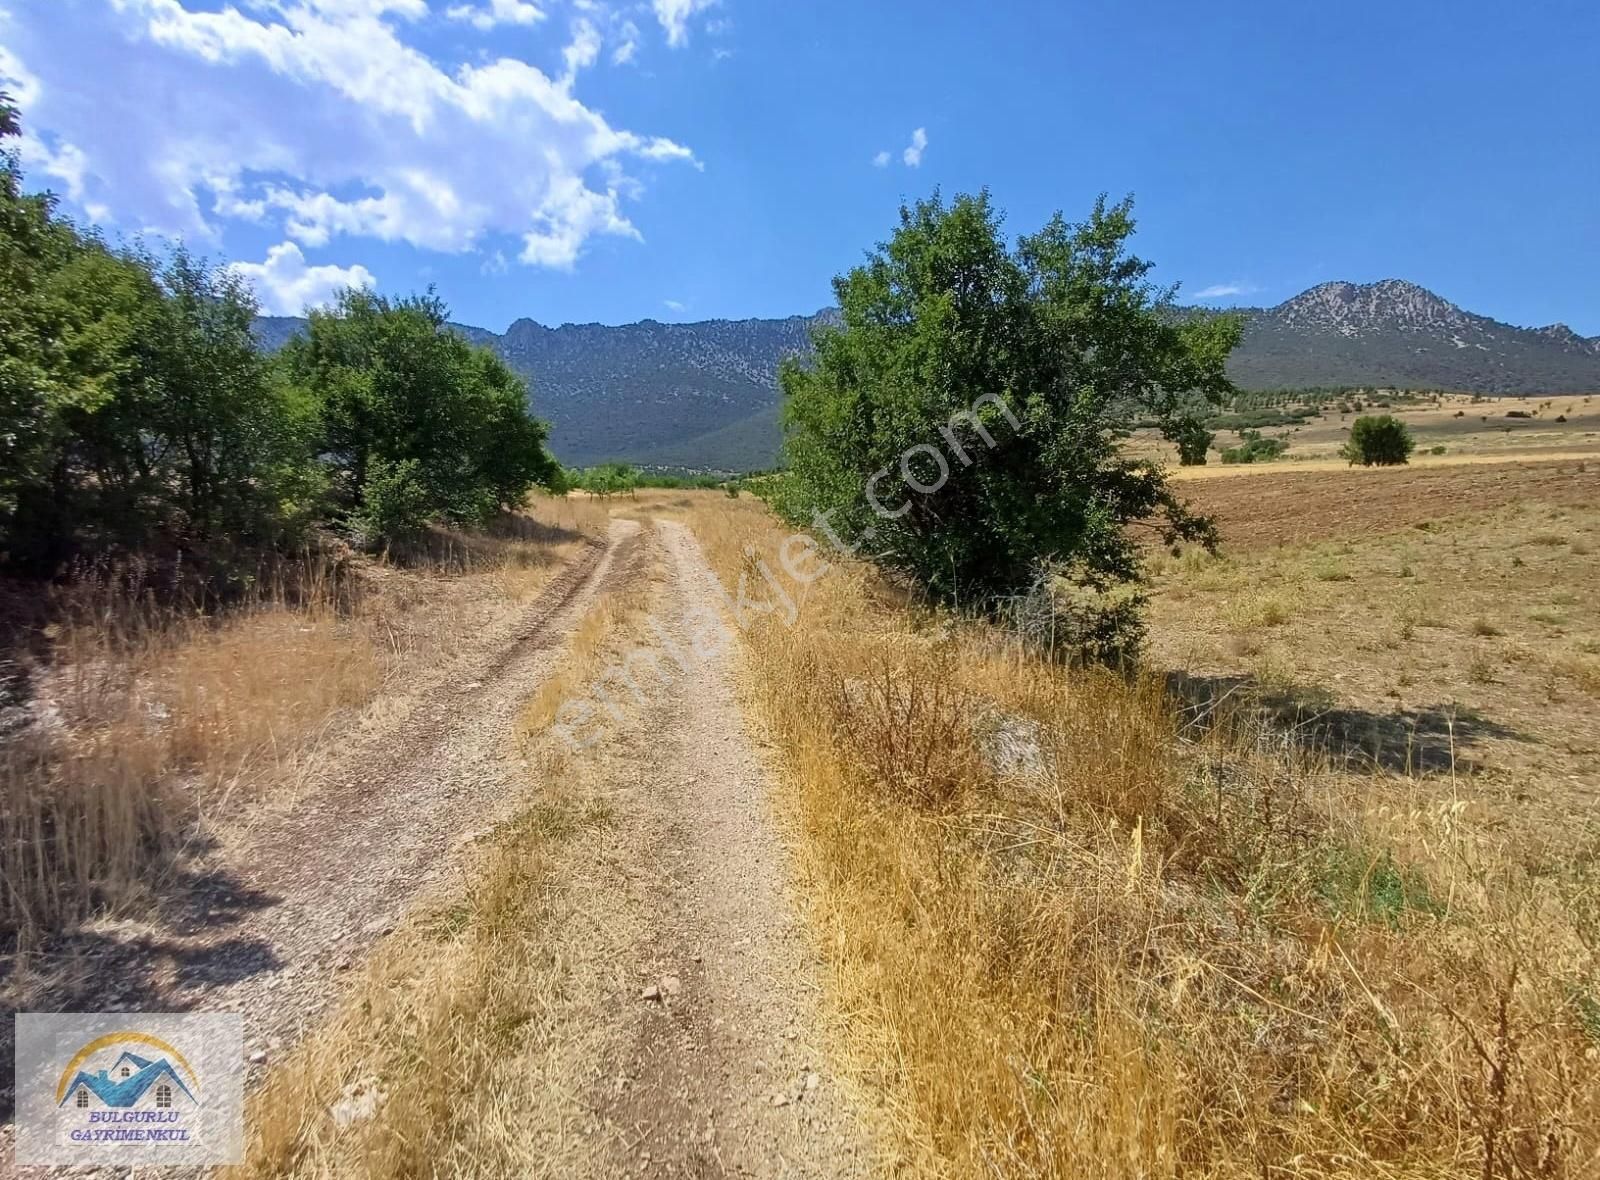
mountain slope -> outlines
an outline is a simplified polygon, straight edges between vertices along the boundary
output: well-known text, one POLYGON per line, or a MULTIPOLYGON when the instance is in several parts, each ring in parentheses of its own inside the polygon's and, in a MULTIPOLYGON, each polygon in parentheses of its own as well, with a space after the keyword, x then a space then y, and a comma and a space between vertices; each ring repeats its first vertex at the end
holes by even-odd
POLYGON ((1600 389, 1600 338, 1582 338, 1561 324, 1541 329, 1520 328, 1468 312, 1421 287, 1397 279, 1364 285, 1338 282, 1323 284, 1271 309, 1248 309, 1245 341, 1230 362, 1230 376, 1244 388, 1300 387, 1322 385, 1368 385, 1449 389, 1489 394, 1574 392, 1600 389))
MULTIPOLYGON (((618 326, 568 324, 552 328, 521 318, 502 335, 459 324, 456 328, 470 339, 493 348, 530 381, 535 411, 552 423, 554 453, 571 465, 618 459, 657 465, 745 470, 774 465, 779 450, 776 374, 783 357, 809 352, 811 329, 837 316, 826 310, 813 316, 672 324, 650 321, 618 326)), ((1336 385, 1446 389, 1492 394, 1600 391, 1600 338, 1583 338, 1562 325, 1527 330, 1473 314, 1412 283, 1390 280, 1371 284, 1326 283, 1270 309, 1242 309, 1247 322, 1243 343, 1229 363, 1230 376, 1243 388, 1296 388, 1336 385)), ((303 328, 304 320, 263 316, 256 328, 264 346, 275 349, 303 328)))

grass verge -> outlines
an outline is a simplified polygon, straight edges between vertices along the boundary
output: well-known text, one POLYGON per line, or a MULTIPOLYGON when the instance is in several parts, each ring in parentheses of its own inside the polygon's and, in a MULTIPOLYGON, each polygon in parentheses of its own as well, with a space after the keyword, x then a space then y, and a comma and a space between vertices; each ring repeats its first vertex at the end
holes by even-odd
POLYGON ((0 735, 0 944, 26 951, 92 914, 135 910, 152 895, 202 820, 224 821, 267 795, 302 788, 345 731, 405 694, 416 675, 438 665, 462 639, 513 603, 534 595, 589 533, 605 528, 605 513, 592 506, 545 499, 486 535, 439 533, 413 552, 374 562, 331 551, 277 568, 226 609, 204 609, 152 591, 134 569, 57 589, 39 628, 17 644, 10 732, 0 735))
MULTIPOLYGON (((1459 1178, 1588 1177, 1600 1167, 1600 1099, 1591 1003, 1600 992, 1594 849, 1577 843, 1532 869, 1452 786, 1390 773, 1357 774, 1320 763, 1281 733, 1238 716, 1196 725, 1158 683, 1067 671, 1029 660, 986 629, 907 609, 867 570, 849 567, 808 587, 795 626, 761 623, 746 633, 761 671, 760 704, 784 755, 819 945, 829 961, 833 1005, 851 1015, 850 1050, 857 1076, 878 1098, 908 1176, 1459 1178)), ((758 504, 699 498, 688 517, 726 582, 734 585, 751 552, 774 554, 783 535, 758 504)))

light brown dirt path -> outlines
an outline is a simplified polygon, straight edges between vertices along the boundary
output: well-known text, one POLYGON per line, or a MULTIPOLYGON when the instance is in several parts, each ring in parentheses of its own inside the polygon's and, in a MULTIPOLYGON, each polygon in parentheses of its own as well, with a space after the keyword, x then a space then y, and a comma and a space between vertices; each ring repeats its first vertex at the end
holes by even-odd
MULTIPOLYGON (((609 541, 587 549, 524 610, 464 644, 441 679, 396 724, 358 738, 324 773, 322 781, 287 811, 268 812, 209 861, 193 866, 188 911, 162 928, 135 929, 97 948, 82 974, 87 982, 140 978, 137 993, 99 988, 67 1000, 67 1009, 242 1011, 253 1082, 259 1080, 273 1057, 312 1028, 339 992, 341 979, 394 924, 412 901, 458 869, 460 846, 528 802, 528 772, 515 756, 514 727, 520 708, 561 662, 569 633, 638 543, 638 522, 614 520, 609 541)), ((0 1129, 0 1154, 8 1158, 9 1127, 0 1129)))
POLYGON ((693 535, 679 522, 658 521, 666 576, 648 630, 655 638, 630 661, 636 708, 604 753, 618 814, 611 857, 626 879, 627 928, 643 932, 610 1000, 615 1035, 590 1099, 609 1175, 667 1176, 850 1177, 870 1174, 872 1163, 861 1118, 825 1055, 818 961, 789 892, 791 868, 771 799, 775 783, 744 723, 736 693, 744 656, 721 608, 722 595, 693 535), (712 611, 725 623, 718 643, 705 643, 712 611))

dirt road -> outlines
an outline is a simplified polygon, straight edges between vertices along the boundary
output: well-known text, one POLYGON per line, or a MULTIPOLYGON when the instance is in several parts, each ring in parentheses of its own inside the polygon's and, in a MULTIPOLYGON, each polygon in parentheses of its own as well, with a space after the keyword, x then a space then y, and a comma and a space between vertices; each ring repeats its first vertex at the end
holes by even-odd
MULTIPOLYGON (((130 1010, 241 1011, 254 1083, 316 1026, 377 942, 425 895, 434 901, 458 885, 462 845, 514 813, 563 791, 562 781, 539 783, 514 752, 513 727, 524 704, 568 656, 566 638, 602 594, 655 572, 649 619, 628 641, 643 640, 632 666, 664 670, 639 677, 580 774, 601 782, 614 820, 566 867, 559 940, 578 977, 551 991, 548 1050, 569 1087, 530 1082, 526 1100, 580 1133, 537 1159, 543 1175, 853 1177, 871 1171, 867 1136, 849 1093, 827 1060, 817 957, 788 891, 791 867, 772 806, 774 778, 746 724, 737 698, 744 657, 712 573, 689 529, 675 522, 617 520, 607 544, 588 550, 515 620, 470 644, 400 722, 354 743, 318 787, 286 812, 267 814, 194 873, 184 918, 97 946, 83 981, 138 980, 111 1001, 130 1010), (684 666, 673 662, 698 639, 703 654, 684 666)), ((76 1007, 108 1007, 104 993, 86 989, 76 1007)))
POLYGON ((252 1079, 259 1079, 275 1053, 310 1029, 339 991, 341 978, 395 922, 411 900, 457 867, 451 852, 526 799, 526 772, 510 759, 513 723, 521 706, 563 657, 564 638, 620 565, 620 555, 640 533, 636 522, 616 521, 607 543, 590 545, 529 605, 463 645, 442 676, 387 724, 354 738, 291 809, 257 809, 250 826, 194 858, 161 901, 161 913, 148 923, 122 923, 84 935, 63 949, 49 1006, 56 1010, 237 1011, 244 1013, 252 1079))
POLYGON ((633 968, 608 997, 617 1035, 592 1100, 604 1132, 606 1158, 599 1173, 674 1176, 848 1177, 868 1174, 867 1138, 850 1098, 827 1063, 820 1001, 819 964, 788 892, 791 868, 772 806, 774 780, 743 720, 737 694, 744 656, 731 627, 699 657, 688 655, 714 611, 728 624, 720 592, 692 533, 676 521, 655 525, 666 577, 652 613, 649 645, 634 656, 634 668, 663 668, 664 675, 637 675, 639 705, 609 741, 607 776, 615 780, 616 824, 609 860, 625 885, 608 896, 631 912, 614 925, 641 933, 628 953, 633 968))

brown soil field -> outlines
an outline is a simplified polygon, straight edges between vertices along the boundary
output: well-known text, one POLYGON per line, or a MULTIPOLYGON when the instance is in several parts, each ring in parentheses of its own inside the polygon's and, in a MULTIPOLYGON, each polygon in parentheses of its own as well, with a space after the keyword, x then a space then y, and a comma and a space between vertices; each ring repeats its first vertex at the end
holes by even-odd
POLYGON ((1382 469, 1338 467, 1316 470, 1298 470, 1259 466, 1238 469, 1255 472, 1250 477, 1182 480, 1179 495, 1195 509, 1217 517, 1226 549, 1244 550, 1319 539, 1352 538, 1428 524, 1526 501, 1576 508, 1600 503, 1600 461, 1581 458, 1499 463, 1477 463, 1382 469))

